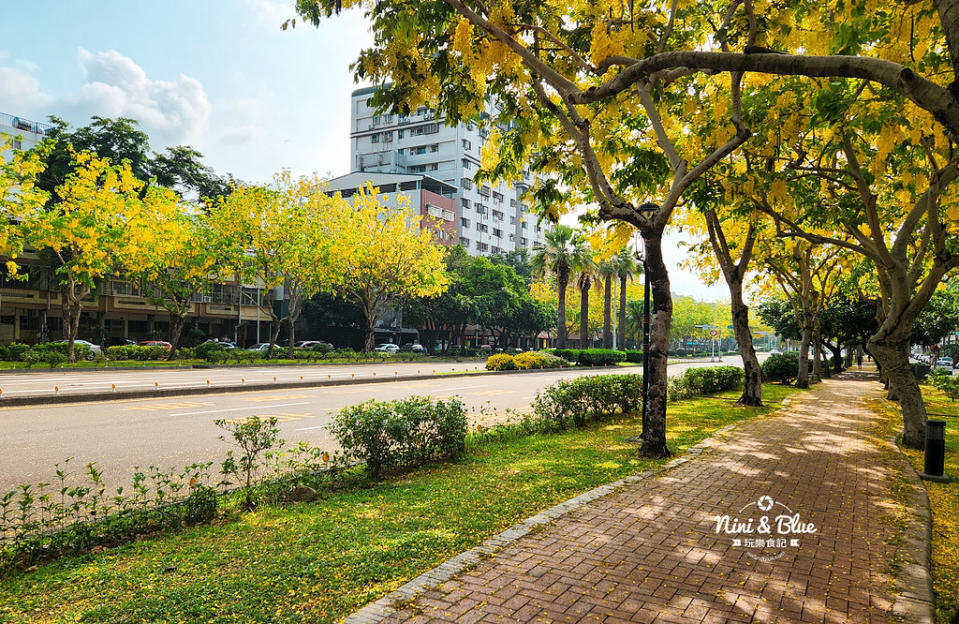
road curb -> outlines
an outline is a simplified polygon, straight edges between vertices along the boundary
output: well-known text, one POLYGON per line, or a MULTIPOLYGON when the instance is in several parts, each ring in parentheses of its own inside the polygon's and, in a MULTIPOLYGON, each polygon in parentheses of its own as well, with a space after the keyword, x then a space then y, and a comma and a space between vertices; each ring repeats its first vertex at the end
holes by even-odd
POLYGON ((605 369, 609 367, 570 367, 504 371, 475 371, 453 372, 440 374, 400 375, 343 379, 283 381, 279 382, 262 382, 216 386, 212 385, 181 388, 161 388, 76 394, 58 394, 50 396, 30 396, 7 398, 0 398, 0 407, 13 407, 113 401, 146 398, 159 398, 208 394, 251 392, 275 389, 288 389, 369 384, 476 376, 488 376, 526 374, 572 370, 592 370, 605 369))
MULTIPOLYGON (((920 624, 933 624, 936 620, 935 598, 932 573, 932 516, 927 490, 910 460, 905 455, 897 442, 898 435, 894 435, 884 441, 894 452, 900 473, 910 487, 905 494, 907 500, 902 537, 902 549, 905 555, 904 561, 895 575, 896 595, 892 607, 892 613, 902 621, 920 624)), ((889 407, 897 407, 885 398, 880 399, 889 407)))
MULTIPOLYGON (((463 552, 419 575, 392 592, 364 606, 342 620, 343 624, 379 624, 426 591, 433 590, 462 573, 467 571, 485 559, 503 550, 525 536, 571 512, 581 508, 598 499, 617 492, 628 486, 662 474, 695 459, 711 448, 717 445, 732 431, 752 419, 744 419, 720 428, 707 438, 688 448, 684 454, 661 465, 592 489, 551 507, 504 530, 471 549, 463 552)), ((787 397, 778 410, 760 417, 772 417, 789 408, 792 397, 787 397)))

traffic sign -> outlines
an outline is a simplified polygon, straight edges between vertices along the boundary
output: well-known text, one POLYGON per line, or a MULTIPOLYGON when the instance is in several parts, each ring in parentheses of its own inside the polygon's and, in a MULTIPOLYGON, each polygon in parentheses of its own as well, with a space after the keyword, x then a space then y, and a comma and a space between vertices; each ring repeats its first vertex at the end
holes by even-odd
POLYGON ((714 338, 718 336, 718 331, 714 329, 710 331, 711 336, 714 338))

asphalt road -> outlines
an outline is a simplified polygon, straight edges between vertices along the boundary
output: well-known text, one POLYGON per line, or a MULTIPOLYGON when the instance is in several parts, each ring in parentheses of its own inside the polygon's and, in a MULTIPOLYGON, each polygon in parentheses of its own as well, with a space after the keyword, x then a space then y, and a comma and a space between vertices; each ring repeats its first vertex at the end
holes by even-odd
MULTIPOLYGON (((176 397, 0 408, 0 424, 4 433, 0 445, 0 494, 19 485, 53 481, 54 465, 70 457, 73 472, 81 471, 87 462, 95 462, 103 471, 109 493, 116 485, 127 484, 135 466, 145 468, 154 463, 165 470, 199 461, 220 461, 231 446, 218 437, 223 433, 213 422, 217 419, 277 416, 282 436, 290 446, 301 440, 333 450, 334 444, 326 428, 332 413, 342 407, 370 399, 389 400, 420 394, 440 397, 460 396, 473 412, 472 423, 499 418, 508 410, 525 411, 538 391, 562 378, 611 372, 639 372, 639 367, 622 367, 614 370, 567 370, 491 376, 482 375, 327 387, 196 395, 176 397), (489 416, 490 409, 500 416, 489 416), (485 407, 488 415, 478 413, 485 407)), ((708 362, 688 362, 670 365, 670 375, 689 367, 715 365, 708 362)), ((740 365, 739 357, 725 357, 723 364, 740 365)))
POLYGON ((425 360, 418 362, 401 362, 369 364, 331 364, 311 366, 275 366, 198 369, 164 369, 132 370, 119 368, 100 370, 66 369, 37 371, 7 372, 0 374, 0 398, 12 398, 31 396, 74 395, 109 392, 113 390, 181 389, 208 386, 213 388, 258 383, 336 380, 418 374, 427 375, 436 372, 464 371, 484 368, 484 361, 444 362, 425 360))

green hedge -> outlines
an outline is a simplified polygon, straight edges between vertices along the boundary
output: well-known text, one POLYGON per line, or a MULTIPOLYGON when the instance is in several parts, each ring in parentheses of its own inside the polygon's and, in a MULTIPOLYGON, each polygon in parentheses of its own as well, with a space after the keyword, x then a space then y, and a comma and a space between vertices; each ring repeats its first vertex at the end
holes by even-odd
POLYGON ((744 370, 734 366, 689 368, 683 374, 670 379, 668 389, 669 399, 674 400, 709 394, 736 389, 742 386, 744 379, 744 370))
POLYGON ((617 413, 628 413, 638 409, 641 403, 642 376, 634 373, 624 375, 604 375, 586 376, 568 380, 562 380, 546 388, 536 396, 533 402, 533 411, 546 425, 546 429, 561 430, 573 426, 582 426, 590 421, 606 418, 617 413))
POLYGON ((643 350, 626 350, 623 352, 625 355, 625 361, 632 363, 643 363, 643 350))
POLYGON ((122 345, 109 347, 105 348, 105 354, 108 360, 116 361, 123 360, 148 361, 155 360, 162 360, 168 358, 169 350, 159 346, 122 345))
POLYGON ((569 362, 584 366, 605 366, 614 364, 626 360, 627 356, 625 352, 608 349, 552 349, 553 354, 566 360, 569 362))
POLYGON ((456 457, 464 453, 467 430, 467 417, 463 403, 455 398, 444 400, 415 396, 403 400, 382 402, 373 400, 341 409, 334 417, 329 429, 349 459, 365 462, 371 475, 377 476, 385 469, 403 466, 414 466, 437 460, 456 457))

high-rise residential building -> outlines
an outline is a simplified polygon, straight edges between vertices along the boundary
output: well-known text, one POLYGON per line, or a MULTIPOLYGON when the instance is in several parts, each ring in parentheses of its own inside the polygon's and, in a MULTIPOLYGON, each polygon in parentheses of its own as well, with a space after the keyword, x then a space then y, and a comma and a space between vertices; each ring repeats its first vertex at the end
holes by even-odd
POLYGON ((519 196, 532 184, 532 177, 528 174, 514 184, 502 182, 492 185, 474 183, 473 178, 479 166, 481 150, 488 136, 487 130, 472 123, 449 125, 433 109, 421 107, 409 116, 377 114, 370 100, 376 87, 354 90, 351 100, 351 175, 361 172, 423 175, 454 186, 456 239, 471 255, 484 255, 532 247, 543 240, 546 224, 539 224, 536 216, 531 214, 519 196))

